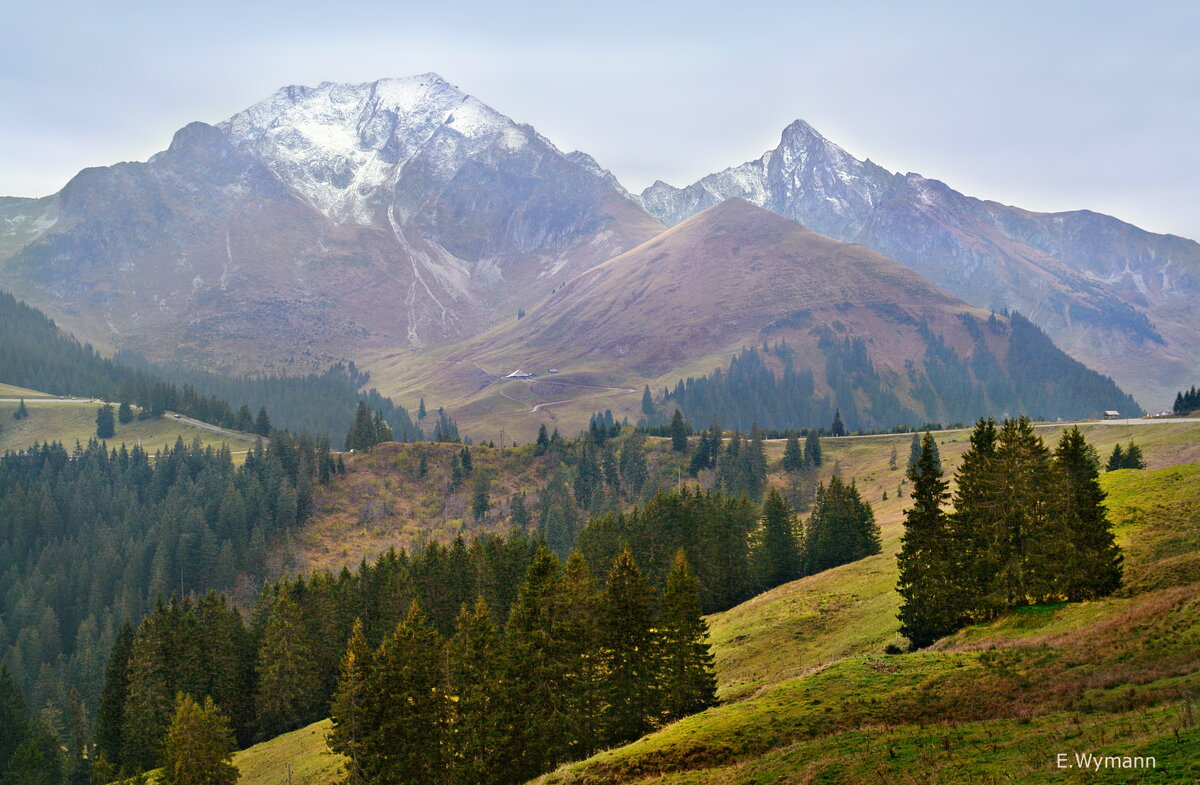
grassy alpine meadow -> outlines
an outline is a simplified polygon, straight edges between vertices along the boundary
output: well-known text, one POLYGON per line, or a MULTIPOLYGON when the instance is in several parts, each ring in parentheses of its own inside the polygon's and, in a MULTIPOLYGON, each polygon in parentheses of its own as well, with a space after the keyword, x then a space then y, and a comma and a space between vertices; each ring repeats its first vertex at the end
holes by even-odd
MULTIPOLYGON (((777 587, 709 619, 721 705, 657 730, 637 741, 561 768, 536 780, 545 785, 828 782, 832 783, 1185 782, 1200 776, 1200 733, 1195 725, 1200 685, 1200 424, 1155 423, 1131 427, 1151 469, 1102 473, 1107 508, 1125 557, 1126 584, 1116 595, 1098 601, 1019 608, 986 625, 970 626, 918 653, 887 654, 906 643, 897 631, 896 562, 908 494, 896 496, 908 455, 911 434, 823 440, 825 479, 835 470, 858 481, 882 528, 883 553, 777 587), (1153 756, 1156 769, 1086 771, 1086 756, 1153 756)), ((325 744, 326 721, 269 740, 236 754, 244 785, 283 782, 290 761, 294 783, 333 784, 341 765, 325 744)), ((1096 424, 1083 429, 1102 456, 1114 445, 1130 441, 1126 427, 1096 424)), ((967 447, 968 430, 937 433, 939 447, 949 475, 967 447)), ((369 460, 392 464, 412 459, 383 451, 369 460)), ((517 461, 516 475, 537 474, 529 457, 517 461)), ((1051 444, 1062 428, 1054 424, 1039 432, 1051 444)), ((767 444, 772 463, 782 455, 782 441, 767 444)))
MULTIPOLYGON (((77 443, 85 444, 96 435, 96 411, 102 404, 89 401, 45 400, 26 398, 25 403, 29 416, 18 421, 11 416, 20 404, 16 402, 0 402, 0 453, 28 448, 35 443, 60 442, 69 450, 77 443)), ((125 424, 117 423, 115 436, 107 441, 114 447, 122 443, 131 446, 139 444, 150 453, 169 447, 179 438, 190 445, 197 437, 203 444, 217 446, 226 445, 234 454, 253 448, 255 442, 252 436, 210 431, 166 415, 160 418, 134 421, 125 424)))

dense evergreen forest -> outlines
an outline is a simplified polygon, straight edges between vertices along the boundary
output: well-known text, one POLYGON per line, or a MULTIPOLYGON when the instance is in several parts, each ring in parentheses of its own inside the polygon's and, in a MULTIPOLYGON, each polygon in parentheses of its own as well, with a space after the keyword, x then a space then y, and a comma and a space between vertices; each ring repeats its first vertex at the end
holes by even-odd
POLYGON ((898 561, 900 571, 901 633, 920 648, 966 625, 984 623, 1017 606, 1092 599, 1109 595, 1120 586, 1123 562, 1103 505, 1105 495, 1099 485, 1099 458, 1077 427, 1064 432, 1052 454, 1026 418, 1005 421, 998 429, 993 419, 979 420, 957 473, 952 513, 942 508, 951 497, 932 436, 926 434, 907 474, 913 483, 912 507, 905 512, 905 533, 898 561))
POLYGON ((0 571, 6 588, 0 595, 0 649, 18 686, 62 739, 67 737, 77 718, 94 712, 106 659, 122 622, 139 620, 161 598, 215 587, 251 597, 265 575, 270 543, 280 534, 303 523, 311 513, 313 485, 328 480, 337 467, 326 442, 276 432, 268 445, 251 451, 243 465, 236 468, 228 451, 177 442, 174 448, 151 456, 138 447, 109 449, 97 441, 71 452, 55 443, 0 457, 0 571))
POLYGON ((1027 414, 1045 418, 1083 419, 1112 408, 1132 416, 1141 409, 1111 381, 1064 355, 1037 326, 1015 312, 1005 321, 993 316, 983 322, 965 314, 961 318, 976 342, 972 354, 964 360, 924 323, 916 325, 928 347, 920 370, 910 363, 908 374, 918 408, 904 403, 892 392, 898 380, 883 378, 869 359, 864 341, 838 337, 827 329, 818 334, 818 348, 829 393, 818 395, 812 370, 799 368, 795 351, 786 341, 747 348, 734 356, 728 369, 717 369, 705 377, 681 379, 672 390, 664 390, 656 402, 647 393, 642 397, 646 425, 665 424, 676 407, 693 423, 715 420, 745 431, 756 425, 773 431, 808 428, 827 428, 838 411, 849 431, 888 430, 907 423, 971 421, 994 413, 1027 414), (985 332, 1009 335, 1010 354, 1003 368, 985 344, 985 332))
POLYGON ((700 613, 728 608, 760 590, 879 551, 878 530, 855 488, 836 479, 820 489, 812 517, 802 528, 778 491, 761 508, 742 497, 685 489, 659 493, 627 514, 606 515, 585 525, 565 565, 539 539, 523 532, 430 545, 413 553, 392 551, 353 572, 316 573, 271 583, 260 597, 248 629, 219 594, 160 603, 138 628, 120 635, 109 663, 95 735, 109 775, 157 767, 178 693, 214 698, 242 745, 303 726, 332 713, 338 723, 334 744, 362 768, 362 782, 413 781, 520 782, 565 761, 626 740, 714 702, 714 685, 700 613), (419 722, 430 737, 383 733, 390 722, 419 722), (411 767, 417 758, 435 770, 426 781, 411 767), (452 666, 443 671, 441 649, 452 666))

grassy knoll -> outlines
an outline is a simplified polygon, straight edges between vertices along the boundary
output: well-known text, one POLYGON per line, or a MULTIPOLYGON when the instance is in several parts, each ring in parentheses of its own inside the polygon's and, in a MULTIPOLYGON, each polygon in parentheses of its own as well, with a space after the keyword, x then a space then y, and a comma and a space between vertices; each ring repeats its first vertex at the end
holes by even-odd
MULTIPOLYGON (((19 404, 0 402, 0 452, 24 449, 35 443, 60 441, 70 450, 77 441, 84 444, 95 436, 95 417, 99 404, 82 401, 43 401, 27 398, 25 403, 30 416, 21 420, 13 419, 12 414, 19 404)), ((167 416, 162 418, 142 420, 116 426, 116 437, 107 441, 114 446, 123 443, 131 445, 140 443, 144 449, 151 453, 173 444, 178 437, 189 443, 198 438, 204 443, 218 446, 225 444, 234 452, 247 450, 255 444, 251 437, 234 437, 199 428, 167 416)))
POLYGON ((17 398, 44 398, 51 397, 49 394, 0 382, 0 398, 16 397, 17 398))

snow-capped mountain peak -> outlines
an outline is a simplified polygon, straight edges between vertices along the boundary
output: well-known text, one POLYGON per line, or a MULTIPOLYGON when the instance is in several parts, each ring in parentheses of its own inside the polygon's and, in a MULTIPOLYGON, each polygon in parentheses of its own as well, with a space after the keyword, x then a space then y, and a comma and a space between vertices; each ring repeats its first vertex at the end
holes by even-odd
POLYGON ((530 135, 510 119, 455 87, 435 73, 358 84, 322 83, 316 87, 292 86, 282 88, 264 100, 218 125, 235 145, 246 147, 316 209, 339 222, 367 224, 377 221, 389 193, 401 176, 404 166, 419 152, 433 144, 444 148, 437 157, 454 160, 482 145, 498 142, 509 151, 527 144, 530 135))

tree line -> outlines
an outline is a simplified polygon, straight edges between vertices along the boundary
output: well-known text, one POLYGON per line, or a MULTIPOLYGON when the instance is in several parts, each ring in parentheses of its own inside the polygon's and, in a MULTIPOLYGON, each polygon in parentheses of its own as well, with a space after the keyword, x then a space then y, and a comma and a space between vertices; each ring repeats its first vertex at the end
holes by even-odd
POLYGON ((1105 495, 1098 484, 1099 458, 1077 427, 1063 433, 1052 454, 1025 418, 1005 420, 999 428, 991 418, 978 421, 955 479, 957 488, 951 497, 932 435, 924 435, 919 454, 909 467, 912 505, 905 513, 905 533, 898 559, 901 633, 919 648, 964 626, 986 622, 1015 607, 1040 603, 1092 599, 1110 594, 1120 586, 1123 562, 1103 506, 1105 495), (953 511, 944 509, 952 498, 953 511))
POLYGON ((1200 410, 1200 388, 1193 386, 1187 390, 1178 392, 1173 405, 1173 413, 1183 415, 1200 410))

